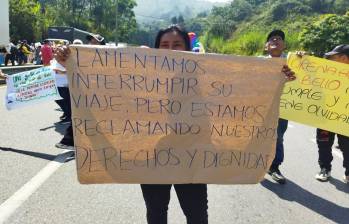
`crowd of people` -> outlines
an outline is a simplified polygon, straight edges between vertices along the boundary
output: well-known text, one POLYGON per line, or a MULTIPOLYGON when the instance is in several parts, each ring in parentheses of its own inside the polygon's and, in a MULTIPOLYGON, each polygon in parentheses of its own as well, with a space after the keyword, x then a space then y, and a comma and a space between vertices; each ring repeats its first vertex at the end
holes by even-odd
POLYGON ((18 41, 17 46, 11 41, 7 46, 0 48, 0 66, 8 66, 10 65, 15 66, 19 66, 28 64, 33 65, 49 65, 51 60, 53 59, 53 52, 57 46, 63 44, 63 42, 55 41, 45 40, 41 42, 33 43, 29 43, 25 40, 18 41))
MULTIPOLYGON (((167 223, 167 212, 170 199, 170 188, 174 186, 182 209, 189 224, 208 224, 208 207, 207 184, 189 184, 177 184, 171 185, 141 184, 141 188, 146 206, 147 210, 147 220, 149 224, 167 223)), ((69 88, 65 67, 65 63, 70 53, 69 47, 65 45, 59 45, 50 52, 54 52, 54 58, 49 61, 42 60, 44 65, 50 65, 57 78, 57 84, 59 92, 63 99, 56 103, 62 108, 63 114, 61 119, 69 123, 64 136, 60 142, 56 144, 56 147, 66 149, 74 149, 74 144, 73 131, 71 119, 71 110, 69 88)), ((155 48, 172 50, 191 51, 192 46, 188 33, 176 24, 166 29, 159 31, 155 42, 155 48)), ((316 179, 320 181, 326 181, 330 178, 331 164, 333 158, 331 152, 335 134, 328 131, 318 129, 316 133, 318 146, 320 172, 316 175, 316 179)), ((277 134, 276 154, 268 173, 278 184, 286 184, 286 179, 279 169, 284 159, 284 135, 287 129, 288 121, 283 119, 279 119, 277 134)), ((266 57, 285 57, 285 33, 280 30, 274 30, 267 35, 265 47, 266 57)), ((346 184, 349 182, 349 136, 338 135, 340 149, 343 153, 345 173, 343 180, 346 184)), ((349 64, 349 45, 341 45, 326 54, 327 59, 343 63, 349 64)), ((91 45, 105 45, 105 39, 100 35, 87 35, 87 39, 91 45)), ((288 81, 292 81, 296 79, 295 74, 286 65, 281 69, 288 81)), ((49 49, 49 43, 45 43, 41 50, 41 56, 46 57, 50 50, 42 50, 49 49)), ((82 44, 81 40, 76 40, 74 44, 82 44)))

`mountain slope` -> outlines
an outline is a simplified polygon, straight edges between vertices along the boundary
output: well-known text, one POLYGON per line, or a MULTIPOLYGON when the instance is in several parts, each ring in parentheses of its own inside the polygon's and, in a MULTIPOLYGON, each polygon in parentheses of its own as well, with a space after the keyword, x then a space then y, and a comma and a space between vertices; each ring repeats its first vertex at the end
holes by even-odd
POLYGON ((162 20, 170 20, 173 16, 177 16, 182 15, 186 19, 194 17, 201 12, 209 12, 213 6, 222 6, 225 4, 222 2, 214 2, 206 0, 190 0, 192 1, 184 0, 137 0, 137 6, 134 10, 138 23, 150 23, 155 20, 161 21, 162 20))
POLYGON ((342 15, 349 10, 349 0, 234 0, 234 2, 223 7, 214 8, 211 14, 204 20, 208 23, 201 32, 201 39, 209 51, 224 53, 251 55, 261 54, 263 51, 265 40, 267 33, 274 29, 283 29, 286 33, 286 39, 289 50, 297 49, 301 46, 300 42, 300 38, 302 31, 317 21, 329 14, 337 14, 342 15))

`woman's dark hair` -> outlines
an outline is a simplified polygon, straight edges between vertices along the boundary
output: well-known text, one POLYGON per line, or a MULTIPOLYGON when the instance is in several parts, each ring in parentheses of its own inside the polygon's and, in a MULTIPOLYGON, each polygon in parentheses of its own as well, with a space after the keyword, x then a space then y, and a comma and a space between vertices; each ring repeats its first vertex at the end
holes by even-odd
POLYGON ((190 51, 191 49, 190 39, 187 32, 178 25, 172 25, 165 29, 161 29, 158 33, 155 40, 155 48, 159 48, 160 46, 160 42, 163 35, 167 33, 175 32, 179 34, 183 39, 185 43, 185 47, 186 51, 190 51))

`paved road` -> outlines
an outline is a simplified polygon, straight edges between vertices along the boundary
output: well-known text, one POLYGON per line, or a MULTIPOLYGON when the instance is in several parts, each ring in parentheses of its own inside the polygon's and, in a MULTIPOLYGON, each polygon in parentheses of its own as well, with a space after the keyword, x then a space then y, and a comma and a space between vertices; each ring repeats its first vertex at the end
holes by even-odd
MULTIPOLYGON (((58 223, 71 224, 89 223, 140 224, 145 223, 145 208, 139 185, 80 185, 77 180, 75 168, 75 161, 64 162, 67 155, 53 145, 60 140, 65 127, 56 123, 61 113, 52 102, 8 112, 1 105, 0 110, 1 117, 0 122, 0 220, 7 224, 36 224, 47 223, 54 224, 58 223)), ((255 223, 318 224, 326 223, 349 223, 349 185, 345 185, 341 180, 343 173, 341 153, 335 149, 333 168, 333 179, 327 183, 320 183, 313 178, 318 170, 314 128, 292 123, 285 136, 285 161, 282 167, 282 171, 288 178, 288 183, 283 186, 276 184, 268 177, 259 185, 238 185, 228 186, 212 185, 208 186, 209 202, 209 224, 255 223)), ((181 224, 186 222, 173 190, 169 211, 169 224, 181 224)), ((5 89, 0 86, 0 104, 3 105, 5 89)))

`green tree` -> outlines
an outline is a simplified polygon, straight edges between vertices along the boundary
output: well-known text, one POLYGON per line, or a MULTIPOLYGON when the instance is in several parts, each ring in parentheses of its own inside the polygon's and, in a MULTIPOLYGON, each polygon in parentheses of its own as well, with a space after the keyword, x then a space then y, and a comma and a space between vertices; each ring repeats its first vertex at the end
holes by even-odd
POLYGON ((203 35, 209 25, 207 19, 200 17, 202 18, 199 17, 191 19, 186 22, 186 29, 191 32, 195 32, 198 36, 203 35))
POLYGON ((213 17, 218 16, 220 16, 227 20, 238 21, 240 21, 252 15, 253 9, 252 5, 250 4, 245 0, 234 0, 234 1, 230 3, 230 5, 222 7, 214 7, 211 14, 213 17))
POLYGON ((237 21, 241 21, 250 16, 252 15, 253 9, 252 5, 245 0, 235 0, 231 3, 230 12, 230 18, 233 20, 237 21))
POLYGON ((268 0, 248 0, 246 1, 252 5, 256 6, 266 2, 268 0))
MULTIPOLYGON (((118 18, 118 31, 117 29, 119 40, 120 40, 124 42, 128 42, 129 39, 131 34, 136 30, 137 26, 135 15, 133 10, 136 5, 137 5, 135 0, 118 0, 118 13, 119 11, 118 18)), ((111 20, 112 18, 115 22, 115 13, 114 16, 111 16, 111 20)), ((113 14, 111 11, 111 15, 113 14)), ((113 22, 110 23, 113 24, 113 22)))
POLYGON ((336 0, 305 0, 305 4, 306 3, 315 11, 319 13, 327 13, 332 11, 335 1, 338 1, 336 0))
POLYGON ((334 4, 334 7, 333 8, 335 13, 341 14, 345 14, 349 9, 349 1, 347 0, 336 0, 334 4))
POLYGON ((253 7, 245 0, 234 0, 230 5, 222 7, 214 7, 209 18, 210 24, 208 30, 209 34, 214 36, 221 37, 224 39, 231 37, 231 35, 236 29, 238 23, 243 20, 252 15, 253 7))
POLYGON ((177 17, 175 16, 171 18, 171 23, 173 24, 177 24, 178 22, 177 17))
POLYGON ((178 24, 182 26, 184 26, 185 22, 184 19, 182 15, 179 15, 178 18, 178 24))
POLYGON ((40 5, 36 0, 9 0, 10 6, 9 10, 10 22, 10 33, 11 39, 15 40, 19 40, 26 39, 31 42, 41 38, 40 26, 39 22, 41 18, 41 14, 40 5))
POLYGON ((300 37, 300 41, 303 48, 308 51, 314 52, 315 55, 319 56, 323 56, 325 52, 329 51, 337 45, 342 44, 349 43, 349 12, 345 15, 329 15, 305 28, 300 37))
POLYGON ((236 28, 236 24, 234 21, 225 19, 224 17, 220 16, 216 16, 211 19, 210 20, 210 27, 208 32, 209 34, 214 36, 221 37, 224 39, 225 39, 229 38, 236 28))
POLYGON ((41 5, 48 9, 49 13, 45 13, 45 22, 51 25, 62 26, 69 26, 85 30, 92 32, 99 33, 104 36, 109 40, 114 40, 117 31, 119 41, 128 42, 131 34, 136 30, 137 24, 133 10, 136 5, 135 0, 102 0, 104 1, 96 0, 40 0, 41 5), (118 13, 117 18, 118 24, 118 31, 115 30, 116 16, 116 3, 118 3, 118 13))
POLYGON ((309 6, 304 4, 304 2, 297 0, 290 0, 286 1, 276 1, 271 7, 269 11, 269 20, 271 21, 275 21, 282 20, 292 15, 298 15, 302 14, 303 15, 308 14, 313 10, 309 6))

